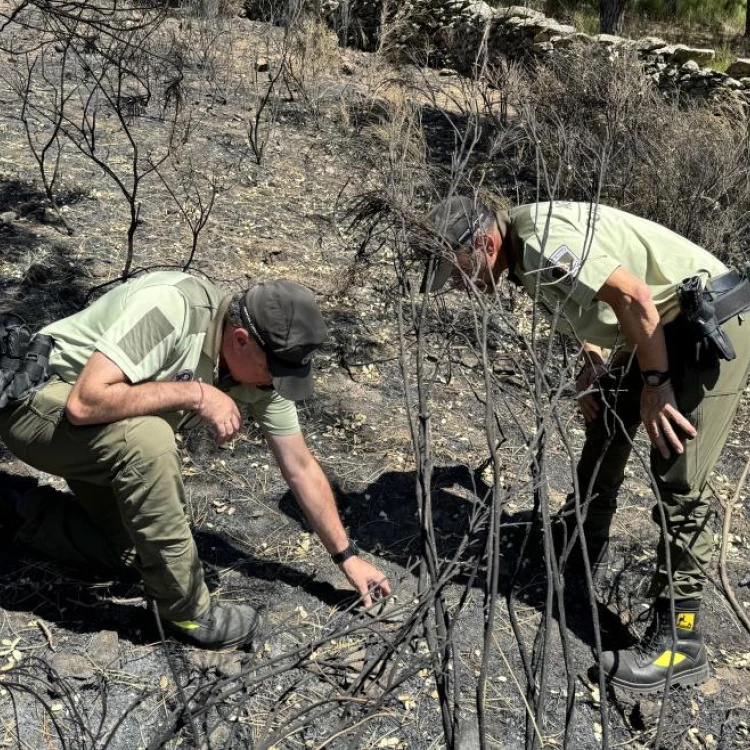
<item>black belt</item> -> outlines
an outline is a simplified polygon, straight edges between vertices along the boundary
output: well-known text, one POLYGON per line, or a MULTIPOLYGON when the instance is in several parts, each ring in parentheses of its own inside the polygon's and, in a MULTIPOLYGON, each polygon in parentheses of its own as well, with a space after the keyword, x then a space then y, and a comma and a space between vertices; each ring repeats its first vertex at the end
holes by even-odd
POLYGON ((704 293, 708 295, 714 307, 715 316, 720 324, 734 317, 740 313, 750 308, 750 281, 746 275, 735 269, 731 269, 725 273, 710 279, 706 282, 704 293))
POLYGON ((731 269, 725 273, 711 279, 704 283, 701 277, 695 276, 684 279, 677 289, 681 311, 688 323, 694 335, 696 344, 696 356, 699 360, 705 353, 709 352, 722 359, 730 361, 736 358, 736 353, 731 341, 720 325, 750 308, 750 283, 745 273, 731 269))

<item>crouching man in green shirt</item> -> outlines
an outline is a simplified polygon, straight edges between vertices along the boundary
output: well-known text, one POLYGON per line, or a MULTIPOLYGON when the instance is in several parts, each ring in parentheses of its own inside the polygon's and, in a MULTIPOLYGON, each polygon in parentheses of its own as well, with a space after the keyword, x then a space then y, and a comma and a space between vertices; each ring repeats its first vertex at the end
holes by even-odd
POLYGON ((211 601, 185 511, 185 495, 174 431, 200 419, 210 424, 220 445, 232 440, 243 427, 243 406, 259 424, 287 482, 323 544, 368 606, 373 594, 389 595, 391 586, 380 571, 360 557, 343 528, 328 481, 301 434, 294 402, 312 394, 311 356, 324 340, 327 328, 309 290, 285 279, 255 285, 246 291, 227 296, 209 282, 178 272, 146 274, 105 294, 91 306, 42 330, 54 340, 47 383, 26 399, 9 404, 0 414, 0 437, 18 458, 38 469, 65 478, 75 496, 68 503, 41 487, 18 498, 14 508, 21 518, 18 540, 54 558, 93 567, 139 574, 171 633, 204 649, 247 645, 260 630, 260 615, 249 606, 211 601))
MULTIPOLYGON (((643 640, 633 649, 603 652, 599 663, 612 684, 644 694, 664 689, 670 668, 672 684, 696 684, 708 678, 709 668, 698 615, 713 547, 713 532, 708 523, 708 479, 727 439, 750 368, 750 344, 741 312, 750 305, 748 281, 692 242, 652 222, 609 207, 562 202, 521 205, 507 212, 496 212, 468 198, 453 198, 436 206, 427 217, 437 243, 426 270, 423 291, 436 291, 451 279, 459 287, 475 286, 493 293, 504 270, 548 313, 559 313, 559 328, 584 344, 585 366, 577 382, 580 406, 586 421, 586 438, 576 472, 589 561, 595 575, 606 568, 610 526, 636 431, 642 422, 651 441, 651 469, 661 502, 654 507, 653 518, 661 526, 662 512, 668 536, 659 542, 651 592, 655 599, 652 620, 643 640), (727 293, 728 304, 716 304, 724 321, 720 329, 707 324, 708 338, 697 332, 694 318, 681 308, 678 286, 688 277, 699 277, 707 290, 727 293), (601 348, 614 352, 606 362, 601 348)), ((574 497, 555 519, 555 531, 576 529, 574 497)), ((580 546, 568 560, 568 565, 583 565, 580 546)))

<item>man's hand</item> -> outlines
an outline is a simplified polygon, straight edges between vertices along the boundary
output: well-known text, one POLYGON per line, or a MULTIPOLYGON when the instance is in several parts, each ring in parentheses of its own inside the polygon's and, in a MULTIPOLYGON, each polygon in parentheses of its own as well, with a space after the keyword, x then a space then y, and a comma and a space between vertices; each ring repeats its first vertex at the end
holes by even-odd
POLYGON ((670 446, 678 454, 682 454, 684 450, 683 444, 674 429, 674 425, 683 431, 688 437, 693 438, 697 433, 695 429, 685 417, 678 410, 671 382, 667 382, 659 386, 643 385, 641 400, 641 419, 652 443, 666 460, 670 455, 670 446))
POLYGON ((209 423, 215 432, 218 445, 222 445, 231 441, 239 432, 242 426, 242 418, 236 402, 225 393, 216 387, 202 383, 196 383, 196 387, 200 387, 202 392, 200 405, 196 412, 201 418, 209 423))
MULTIPOLYGON (((613 310, 628 343, 635 348, 639 366, 642 372, 653 370, 669 372, 668 354, 662 324, 648 285, 619 266, 610 276, 597 293, 597 299, 609 305, 613 310)), ((678 409, 670 381, 659 386, 643 386, 641 398, 641 418, 653 445, 665 459, 670 457, 670 447, 679 455, 685 451, 681 441, 675 431, 675 427, 679 428, 690 438, 695 437, 696 431, 678 409)))
POLYGON ((363 599, 364 606, 369 608, 373 603, 373 598, 377 600, 391 594, 391 588, 389 582, 382 572, 359 556, 352 556, 342 563, 340 567, 353 587, 363 599))
POLYGON ((594 421, 598 415, 600 408, 599 394, 594 387, 599 377, 606 372, 606 366, 602 358, 593 358, 587 359, 585 364, 576 381, 576 388, 578 395, 578 405, 587 423, 594 421))
MULTIPOLYGON (((290 435, 267 435, 267 439, 287 483, 297 499, 309 522, 330 554, 344 550, 350 542, 340 518, 330 485, 318 463, 310 452, 301 433, 290 435)), ((391 595, 391 587, 385 575, 371 564, 355 555, 341 563, 340 568, 368 608, 373 602, 373 596, 380 597, 391 595)))

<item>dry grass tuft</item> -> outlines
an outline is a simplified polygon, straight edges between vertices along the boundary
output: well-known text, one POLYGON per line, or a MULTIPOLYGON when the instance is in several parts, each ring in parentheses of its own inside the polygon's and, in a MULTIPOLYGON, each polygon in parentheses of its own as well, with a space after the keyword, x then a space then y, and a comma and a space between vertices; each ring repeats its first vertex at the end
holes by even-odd
POLYGON ((700 103, 683 101, 676 95, 665 95, 644 78, 635 56, 584 49, 578 54, 539 71, 534 81, 520 86, 516 101, 519 116, 509 129, 499 130, 495 148, 496 170, 506 176, 515 175, 511 189, 523 201, 541 199, 596 200, 654 220, 685 236, 729 262, 743 262, 743 250, 750 240, 750 197, 748 123, 747 112, 730 101, 700 103))

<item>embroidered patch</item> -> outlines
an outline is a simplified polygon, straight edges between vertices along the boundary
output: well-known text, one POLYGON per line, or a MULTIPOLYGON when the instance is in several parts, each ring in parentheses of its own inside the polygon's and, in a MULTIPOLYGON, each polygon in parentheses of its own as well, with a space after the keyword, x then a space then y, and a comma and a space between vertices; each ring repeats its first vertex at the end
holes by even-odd
POLYGON ((176 382, 183 382, 192 381, 194 377, 194 374, 192 370, 182 370, 173 376, 172 380, 176 382))
POLYGON ((556 284, 570 292, 575 286, 581 265, 581 261, 570 249, 567 245, 561 245, 549 256, 549 265, 544 268, 542 272, 542 277, 544 281, 551 284, 556 284))

